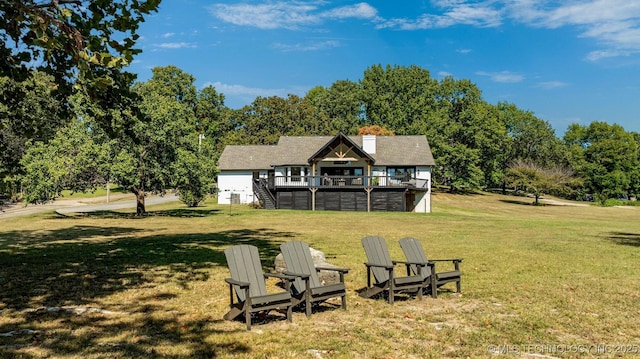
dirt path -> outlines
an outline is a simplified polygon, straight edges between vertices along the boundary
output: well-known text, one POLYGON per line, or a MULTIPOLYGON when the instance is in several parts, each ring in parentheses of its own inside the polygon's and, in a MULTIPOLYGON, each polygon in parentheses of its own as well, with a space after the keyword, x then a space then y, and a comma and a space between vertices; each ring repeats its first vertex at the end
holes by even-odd
POLYGON ((586 207, 591 205, 586 203, 581 203, 565 201, 549 198, 542 198, 544 199, 540 199, 540 202, 547 204, 562 206, 575 206, 586 207))
MULTIPOLYGON (((0 222, 4 219, 49 211, 56 211, 59 213, 74 213, 107 210, 127 209, 136 207, 135 195, 126 194, 110 195, 110 202, 107 203, 107 196, 75 199, 61 199, 50 203, 38 205, 29 205, 25 206, 23 203, 19 203, 3 206, 0 212, 0 222)), ((145 201, 146 206, 151 205, 179 200, 175 194, 168 194, 164 196, 148 196, 145 201)))

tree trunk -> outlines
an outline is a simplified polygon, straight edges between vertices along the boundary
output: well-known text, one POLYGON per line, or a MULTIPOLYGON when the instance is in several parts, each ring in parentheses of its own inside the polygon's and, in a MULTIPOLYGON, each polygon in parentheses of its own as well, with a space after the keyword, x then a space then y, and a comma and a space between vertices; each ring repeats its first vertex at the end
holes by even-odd
POLYGON ((145 195, 144 190, 136 188, 132 188, 131 190, 136 196, 136 214, 137 216, 141 216, 145 215, 146 211, 145 206, 145 195))

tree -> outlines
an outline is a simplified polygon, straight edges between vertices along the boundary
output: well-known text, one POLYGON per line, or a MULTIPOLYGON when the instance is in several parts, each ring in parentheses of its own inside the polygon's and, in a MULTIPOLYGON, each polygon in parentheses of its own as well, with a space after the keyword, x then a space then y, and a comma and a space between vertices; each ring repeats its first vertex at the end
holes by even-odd
POLYGON ((330 135, 330 123, 323 113, 317 111, 308 98, 304 98, 294 95, 289 95, 286 99, 277 96, 256 98, 251 105, 245 106, 241 110, 232 111, 230 127, 231 131, 224 135, 224 144, 276 144, 281 136, 330 135))
MULTIPOLYGON (((566 151, 560 139, 556 137, 554 130, 548 122, 535 117, 532 112, 519 109, 513 104, 501 102, 495 106, 499 120, 506 131, 506 139, 502 145, 504 151, 499 160, 499 165, 503 174, 506 172, 510 165, 517 161, 537 163, 552 163, 564 166, 568 166, 566 151)), ((501 185, 504 191, 506 188, 506 181, 494 183, 501 185)))
POLYGON ((134 118, 132 129, 133 137, 119 145, 113 170, 114 180, 124 188, 136 195, 137 201, 137 215, 145 214, 145 196, 147 192, 162 193, 176 185, 177 179, 174 166, 178 159, 179 149, 195 152, 197 148, 198 135, 196 130, 195 105, 196 91, 193 77, 172 66, 154 68, 152 78, 146 82, 135 84, 134 89, 141 99, 139 107, 144 117, 140 119, 134 118))
POLYGON ((626 132, 620 125, 594 121, 588 126, 583 126, 576 124, 571 125, 565 134, 564 139, 565 143, 569 149, 570 161, 572 167, 585 179, 585 191, 594 194, 600 203, 604 204, 607 199, 629 194, 633 188, 634 174, 638 170, 639 164, 638 144, 636 142, 633 134, 626 132))
POLYGON ((204 135, 205 138, 212 139, 215 143, 214 148, 218 149, 221 154, 224 146, 220 146, 220 142, 225 133, 231 130, 229 119, 229 109, 224 105, 225 96, 217 91, 213 86, 206 86, 197 94, 195 115, 197 120, 196 129, 199 135, 204 135))
POLYGON ((450 186, 451 192, 465 191, 472 191, 480 187, 483 175, 481 168, 478 165, 480 161, 480 155, 479 150, 471 148, 463 144, 449 145, 445 144, 439 147, 440 153, 438 157, 438 162, 443 164, 437 170, 438 175, 441 179, 441 183, 450 186))
POLYGON ((25 172, 22 178, 22 184, 24 188, 25 200, 29 203, 45 203, 54 199, 61 195, 62 190, 81 191, 94 190, 99 185, 105 184, 108 176, 109 152, 108 143, 99 144, 94 141, 92 131, 86 122, 78 119, 69 125, 59 130, 51 141, 47 143, 40 141, 36 142, 30 147, 21 161, 25 172))
POLYGON ((501 102, 496 106, 501 121, 506 128, 509 137, 511 141, 508 154, 506 159, 509 163, 518 159, 540 163, 562 163, 566 160, 562 142, 556 135, 549 122, 537 118, 532 112, 519 109, 513 104, 501 102))
MULTIPOLYGON (((102 108, 126 110, 132 97, 129 86, 135 76, 120 70, 132 61, 134 55, 141 51, 134 48, 138 36, 136 32, 144 17, 157 9, 161 0, 132 1, 124 0, 24 0, 20 1, 0 1, 0 76, 20 82, 33 76, 34 69, 51 75, 59 93, 63 98, 70 95, 74 90, 81 89, 102 108)), ((98 118, 97 114, 112 115, 114 111, 98 111, 94 115, 104 127, 110 130, 113 137, 129 124, 114 123, 114 117, 98 118)))
POLYGON ((340 80, 335 82, 328 88, 318 86, 308 91, 305 97, 313 107, 319 120, 327 124, 326 128, 327 134, 333 134, 340 132, 347 134, 354 134, 358 128, 362 125, 364 116, 362 104, 360 100, 361 89, 357 83, 346 80, 340 80))
POLYGON ((564 190, 571 184, 576 182, 576 178, 573 176, 573 172, 568 167, 560 166, 543 167, 530 161, 521 160, 517 160, 510 165, 506 174, 506 180, 510 185, 524 190, 525 192, 530 193, 534 196, 535 200, 534 204, 538 206, 540 197, 545 194, 548 194, 555 190, 560 191, 564 190))
POLYGON ((27 149, 27 144, 30 139, 46 143, 54 137, 59 128, 67 124, 69 120, 60 110, 66 101, 56 97, 56 87, 52 77, 41 72, 35 72, 33 76, 23 81, 19 82, 7 77, 0 77, 0 193, 9 192, 13 197, 18 187, 17 179, 23 172, 20 162, 27 149))
POLYGON ((631 169, 630 178, 630 187, 629 196, 634 195, 637 200, 640 193, 640 133, 632 132, 631 134, 638 147, 638 158, 637 165, 631 169))
POLYGON ((360 82, 362 106, 365 112, 364 117, 367 125, 378 125, 392 130, 399 135, 413 134, 414 123, 428 117, 427 113, 435 107, 435 93, 438 85, 436 80, 431 79, 429 71, 414 65, 408 67, 388 65, 384 68, 378 64, 365 70, 363 78, 360 82))
MULTIPOLYGON (((199 91, 197 96, 195 113, 196 119, 196 128, 198 139, 197 164, 192 168, 198 168, 198 173, 200 177, 199 181, 205 187, 201 189, 207 193, 213 193, 215 180, 217 172, 217 162, 223 150, 225 145, 223 141, 224 135, 231 130, 231 124, 229 120, 231 112, 229 108, 224 105, 225 96, 217 91, 213 86, 208 86, 199 91)), ((180 193, 186 192, 181 189, 180 193)), ((187 158, 183 156, 178 158, 187 158)), ((178 178, 184 178, 182 175, 178 178)), ((194 192, 199 190, 194 189, 194 192)))
POLYGON ((360 135, 370 135, 389 136, 393 136, 394 132, 391 130, 382 127, 377 125, 374 125, 370 126, 365 126, 358 129, 357 134, 360 135))
POLYGON ((153 76, 148 82, 136 84, 134 89, 140 97, 139 109, 142 116, 138 116, 132 111, 127 112, 113 110, 112 116, 122 123, 131 123, 130 135, 111 138, 103 127, 98 125, 92 115, 105 110, 89 99, 85 94, 79 93, 71 98, 70 105, 76 117, 73 127, 59 133, 51 145, 42 144, 34 147, 22 162, 28 170, 25 178, 28 202, 35 203, 56 199, 62 189, 85 191, 110 181, 117 183, 126 190, 136 195, 137 203, 136 214, 145 215, 145 196, 147 192, 162 193, 171 188, 177 188, 182 194, 191 196, 187 201, 189 205, 197 204, 200 199, 201 188, 211 172, 212 164, 202 160, 206 156, 198 157, 198 134, 196 130, 195 101, 197 92, 193 83, 193 77, 173 67, 153 68, 153 76))
POLYGON ((434 176, 441 183, 450 185, 451 192, 461 190, 466 191, 478 189, 486 184, 485 178, 492 175, 484 172, 484 168, 492 169, 495 164, 487 162, 498 152, 503 141, 504 131, 499 125, 495 116, 489 108, 482 100, 480 91, 474 84, 467 80, 456 80, 451 77, 446 77, 439 82, 434 94, 435 108, 424 120, 421 127, 428 137, 438 164, 434 176))
POLYGON ((369 125, 378 125, 403 135, 419 134, 427 136, 438 164, 434 172, 434 179, 441 183, 450 185, 452 191, 461 190, 473 190, 500 182, 505 172, 502 164, 505 153, 505 146, 508 140, 504 124, 500 120, 498 111, 482 99, 480 90, 468 80, 457 80, 449 76, 439 81, 431 78, 429 72, 416 66, 402 67, 382 66, 373 66, 365 71, 364 78, 360 81, 362 104, 365 110, 365 122, 369 125))
POLYGON ((211 171, 205 166, 205 162, 200 159, 199 154, 185 149, 179 148, 177 152, 177 159, 173 166, 173 170, 176 178, 176 188, 178 192, 179 199, 189 207, 197 207, 200 203, 204 201, 207 195, 207 190, 213 180, 215 173, 211 171))
POLYGON ((462 128, 464 133, 462 142, 470 148, 477 149, 478 153, 478 161, 476 165, 482 173, 482 177, 479 183, 481 187, 493 186, 500 182, 504 174, 502 166, 502 162, 505 155, 505 148, 508 141, 506 130, 500 121, 495 107, 490 105, 483 101, 479 101, 472 104, 460 114, 459 120, 462 124, 462 128))

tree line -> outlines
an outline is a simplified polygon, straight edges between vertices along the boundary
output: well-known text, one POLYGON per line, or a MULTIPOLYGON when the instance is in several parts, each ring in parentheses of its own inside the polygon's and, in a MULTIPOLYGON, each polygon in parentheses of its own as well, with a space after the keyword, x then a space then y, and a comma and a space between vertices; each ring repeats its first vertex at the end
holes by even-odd
POLYGON ((558 138, 549 123, 509 103, 488 104, 482 97, 480 89, 468 80, 447 77, 439 80, 431 77, 429 71, 416 66, 373 65, 365 70, 361 81, 340 80, 327 87, 314 87, 304 96, 260 97, 238 110, 224 105, 225 96, 211 86, 198 90, 193 76, 173 66, 156 67, 149 81, 132 84, 131 90, 136 96, 135 109, 107 114, 84 93, 78 91, 66 99, 70 116, 61 116, 58 100, 49 93, 55 88, 53 80, 45 74, 36 74, 26 83, 4 78, 3 92, 22 85, 26 94, 13 108, 12 118, 0 131, 2 138, 2 176, 4 192, 22 193, 28 202, 37 203, 53 199, 64 189, 84 191, 106 183, 117 183, 138 196, 144 212, 144 193, 177 188, 186 204, 197 205, 211 188, 215 179, 217 158, 227 144, 276 144, 280 136, 330 136, 340 132, 354 135, 364 126, 378 126, 398 135, 425 135, 429 141, 437 164, 433 174, 434 184, 446 186, 454 192, 521 185, 538 194, 552 189, 568 198, 585 199, 588 194, 600 201, 621 196, 633 196, 640 192, 640 134, 625 131, 621 126, 604 122, 569 126, 563 138, 558 138), (128 124, 126 130, 106 130, 97 118, 117 118, 114 124, 128 124), (564 177, 552 177, 549 171, 562 168, 564 177))
POLYGON ((275 144, 280 136, 355 134, 365 126, 377 126, 397 135, 425 135, 430 142, 437 165, 433 172, 434 183, 456 191, 473 191, 477 189, 519 187, 538 195, 552 190, 569 198, 580 199, 591 197, 603 203, 610 198, 635 196, 640 192, 639 135, 607 122, 570 126, 562 138, 558 138, 549 123, 510 103, 487 104, 479 88, 469 80, 450 77, 434 79, 428 70, 415 66, 374 65, 365 69, 361 81, 336 80, 331 86, 311 88, 304 96, 260 97, 240 109, 230 109, 224 103, 225 97, 212 86, 197 90, 194 77, 174 66, 155 68, 149 81, 135 82, 135 75, 125 71, 139 49, 135 48, 138 27, 145 17, 158 9, 160 0, 134 1, 27 0, 18 2, 0 2, 0 127, 0 193, 14 198, 20 195, 29 203, 46 202, 59 196, 62 190, 85 191, 114 182, 138 197, 138 213, 144 213, 144 193, 178 189, 183 202, 196 206, 214 184, 218 156, 227 144, 275 144))

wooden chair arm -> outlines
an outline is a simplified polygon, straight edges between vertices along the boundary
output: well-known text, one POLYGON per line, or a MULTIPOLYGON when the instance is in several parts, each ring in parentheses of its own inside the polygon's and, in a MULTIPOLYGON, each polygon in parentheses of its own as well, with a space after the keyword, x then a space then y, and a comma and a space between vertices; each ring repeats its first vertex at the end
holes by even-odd
POLYGON ((242 288, 249 287, 251 283, 239 281, 232 278, 226 278, 225 281, 231 285, 235 285, 240 287, 242 288))
POLYGON ((348 273, 349 271, 349 269, 347 268, 329 267, 318 266, 316 269, 317 271, 321 270, 330 271, 334 271, 344 273, 348 273))
POLYGON ((463 261, 463 259, 461 258, 454 258, 452 259, 431 259, 428 261, 435 262, 459 262, 459 263, 463 261))
POLYGON ((392 269, 395 267, 392 265, 387 265, 372 263, 368 262, 364 262, 365 266, 370 267, 379 267, 387 269, 392 269))
POLYGON ((294 276, 284 274, 272 273, 264 273, 264 277, 266 278, 271 277, 278 278, 283 280, 292 281, 296 279, 294 276))
POLYGON ((282 272, 286 275, 295 277, 299 277, 303 279, 307 279, 311 276, 309 274, 297 273, 292 272, 288 271, 284 271, 286 272, 282 272))

